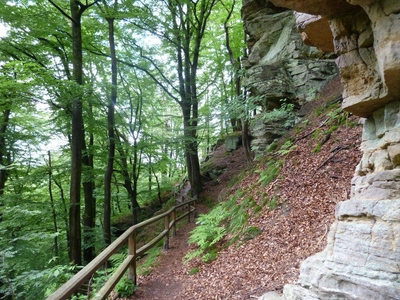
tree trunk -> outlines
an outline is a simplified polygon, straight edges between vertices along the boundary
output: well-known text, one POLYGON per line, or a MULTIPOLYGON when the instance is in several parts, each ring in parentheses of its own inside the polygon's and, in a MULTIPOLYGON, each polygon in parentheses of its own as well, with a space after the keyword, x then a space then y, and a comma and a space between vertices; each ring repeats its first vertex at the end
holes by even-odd
POLYGON ((69 224, 68 211, 63 188, 60 181, 59 183, 54 177, 53 180, 57 187, 59 188, 61 201, 62 201, 63 209, 63 219, 65 226, 67 241, 67 249, 69 249, 69 242, 70 238, 69 229, 69 224))
POLYGON ((153 172, 154 176, 156 180, 157 185, 158 193, 157 192, 159 202, 161 207, 162 205, 161 190, 160 184, 158 178, 158 177, 155 171, 154 172, 154 168, 151 168, 151 169, 153 172))
POLYGON ((196 124, 192 125, 191 110, 191 105, 186 103, 182 107, 184 123, 184 134, 185 152, 186 164, 188 172, 189 181, 191 185, 191 197, 198 197, 202 189, 201 182, 200 169, 198 155, 198 149, 196 135, 196 124))
MULTIPOLYGON (((49 169, 48 174, 49 176, 48 181, 48 185, 50 201, 52 213, 53 221, 53 225, 54 233, 57 234, 58 230, 57 219, 57 215, 54 202, 52 186, 52 168, 51 157, 51 153, 52 152, 48 151, 48 165, 49 169)), ((54 255, 57 257, 59 254, 58 240, 58 236, 56 235, 55 234, 54 241, 54 255)))
MULTIPOLYGON (((240 60, 238 59, 235 60, 232 49, 230 45, 230 37, 229 33, 228 22, 233 12, 234 8, 237 2, 234 0, 230 8, 225 7, 228 13, 227 17, 224 23, 225 38, 226 48, 229 55, 231 64, 234 68, 235 88, 235 92, 237 99, 240 99, 241 93, 241 79, 239 74, 241 67, 240 60)), ((249 130, 249 124, 247 119, 242 118, 240 124, 238 120, 235 124, 231 119, 233 129, 240 129, 240 125, 241 123, 242 137, 242 142, 245 152, 246 157, 248 162, 250 163, 254 160, 253 154, 251 151, 250 143, 249 130), (233 125, 236 124, 236 126, 233 125)))
MULTIPOLYGON (((2 166, 6 166, 10 163, 7 160, 8 153, 7 150, 6 141, 6 137, 5 137, 8 125, 10 114, 11 113, 10 109, 5 109, 3 112, 2 118, 0 126, 0 163, 2 166)), ((4 194, 5 183, 6 183, 8 177, 7 170, 6 168, 1 168, 0 173, 0 200, 4 194)), ((0 223, 2 220, 2 211, 0 210, 0 223)), ((0 208, 5 204, 2 202, 0 202, 0 208)))
POLYGON ((246 158, 248 163, 252 163, 254 159, 254 155, 251 151, 250 139, 249 132, 249 122, 246 120, 242 118, 241 120, 242 124, 242 142, 245 152, 246 158))
POLYGON ((117 133, 118 133, 116 137, 118 140, 117 148, 121 158, 121 172, 124 179, 124 181, 123 185, 126 190, 128 194, 128 197, 130 201, 130 206, 132 210, 132 218, 133 224, 137 224, 138 222, 138 212, 140 211, 140 207, 138 202, 137 201, 137 189, 135 193, 135 189, 138 187, 133 187, 128 169, 127 156, 124 150, 123 151, 122 143, 120 139, 121 138, 125 140, 125 142, 128 142, 127 138, 122 136, 122 134, 117 131, 117 133))
POLYGON ((109 141, 108 158, 108 162, 106 171, 105 176, 105 183, 104 189, 105 193, 104 198, 104 239, 107 246, 111 243, 111 181, 113 172, 113 168, 115 152, 115 127, 114 112, 117 99, 117 64, 115 48, 114 33, 114 18, 107 18, 109 29, 109 44, 111 56, 111 68, 112 74, 111 91, 110 102, 108 108, 108 133, 109 141))
MULTIPOLYGON (((72 120, 71 159, 71 171, 70 194, 69 224, 70 240, 69 254, 70 262, 77 265, 82 265, 81 243, 80 203, 81 199, 80 194, 82 163, 83 128, 82 101, 82 95, 78 92, 74 97, 72 103, 72 120)), ((72 34, 73 52, 73 78, 78 85, 83 85, 82 47, 81 18, 82 13, 79 6, 79 2, 74 0, 70 0, 72 34)))
POLYGON ((133 147, 134 151, 134 158, 132 166, 133 178, 133 184, 131 196, 132 212, 133 212, 132 216, 133 224, 137 224, 138 222, 138 215, 140 208, 140 207, 137 200, 138 188, 138 182, 140 170, 140 166, 141 162, 138 158, 138 150, 137 139, 138 138, 134 137, 134 143, 133 147))
POLYGON ((83 227, 84 237, 83 235, 84 243, 84 248, 83 257, 85 264, 89 263, 95 256, 95 234, 96 204, 96 200, 94 196, 95 185, 94 180, 94 159, 92 151, 94 144, 94 138, 93 133, 89 133, 89 149, 87 149, 85 141, 83 143, 83 164, 85 168, 84 174, 87 175, 83 179, 83 185, 85 204, 83 219, 84 229, 83 227))

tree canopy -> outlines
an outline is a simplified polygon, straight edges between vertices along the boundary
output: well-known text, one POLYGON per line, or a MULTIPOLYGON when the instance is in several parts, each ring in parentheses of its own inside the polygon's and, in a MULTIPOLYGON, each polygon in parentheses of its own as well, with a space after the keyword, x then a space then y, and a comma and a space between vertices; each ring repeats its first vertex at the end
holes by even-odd
POLYGON ((153 199, 161 205, 166 201, 160 195, 187 177, 191 185, 193 198, 198 196, 202 189, 199 161, 220 136, 234 130, 238 116, 226 105, 239 97, 235 81, 238 66, 231 63, 232 57, 236 60, 243 55, 243 31, 240 19, 240 3, 233 0, 164 0, 97 0, 85 1, 37 0, 2 1, 0 23, 6 33, 0 39, 0 296, 29 299, 43 298, 54 290, 74 271, 75 265, 85 265, 113 238, 112 221, 127 214, 135 224, 145 217, 141 212, 153 199))

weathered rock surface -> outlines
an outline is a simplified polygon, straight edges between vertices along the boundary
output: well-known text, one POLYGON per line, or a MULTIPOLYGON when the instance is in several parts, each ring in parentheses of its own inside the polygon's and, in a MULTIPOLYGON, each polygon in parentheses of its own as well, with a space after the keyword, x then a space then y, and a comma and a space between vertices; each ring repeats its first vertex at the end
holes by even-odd
POLYGON ((379 108, 400 97, 400 87, 395 79, 400 77, 400 2, 385 0, 347 0, 348 4, 343 0, 328 1, 322 0, 308 0, 304 1, 292 0, 271 0, 275 5, 290 8, 300 12, 315 15, 313 16, 296 13, 297 26, 307 44, 313 45, 323 50, 329 49, 326 39, 331 37, 327 32, 329 27, 333 35, 333 41, 335 52, 338 56, 337 61, 345 88, 343 108, 355 114, 366 117, 379 108))
POLYGON ((302 263, 298 287, 286 287, 284 294, 287 299, 308 299, 308 298, 295 298, 299 291, 301 295, 311 291, 319 299, 400 299, 400 266, 398 262, 400 255, 400 240, 399 236, 400 230, 400 210, 391 211, 393 207, 398 207, 400 201, 369 201, 352 199, 339 204, 336 213, 337 220, 331 227, 328 239, 328 247, 322 252, 309 258, 302 263))
POLYGON ((282 136, 287 132, 289 128, 293 126, 294 122, 294 117, 289 114, 283 113, 273 115, 275 117, 267 118, 257 117, 252 121, 251 126, 251 131, 254 138, 252 142, 252 146, 253 150, 257 153, 263 153, 267 150, 269 145, 277 139, 282 136))
POLYGON ((271 0, 276 6, 281 7, 289 8, 295 11, 301 12, 305 12, 313 15, 330 16, 334 16, 340 14, 345 13, 354 9, 351 5, 344 0, 271 0))
MULTIPOLYGON (((316 95, 338 72, 332 53, 326 54, 315 47, 304 45, 301 35, 296 30, 296 19, 293 11, 276 7, 269 1, 243 0, 242 14, 244 22, 245 30, 248 36, 247 43, 250 52, 243 64, 248 70, 247 76, 244 80, 244 84, 256 100, 256 104, 262 107, 262 113, 281 106, 281 100, 301 106, 314 99, 316 95)), ((252 132, 252 135, 256 137, 252 142, 252 148, 265 149, 270 140, 277 137, 275 133, 263 135, 252 132)), ((333 44, 331 39, 331 45, 325 47, 333 50, 333 44)), ((265 130, 268 130, 269 124, 265 124, 265 130)))
POLYGON ((343 98, 343 107, 348 111, 366 118, 364 125, 362 143, 363 158, 356 169, 352 183, 351 198, 337 205, 335 213, 336 220, 329 231, 328 244, 325 250, 305 260, 302 264, 298 283, 285 286, 282 298, 287 300, 302 299, 400 299, 400 83, 400 1, 382 0, 283 0, 271 0, 274 4, 317 16, 312 16, 296 13, 297 27, 302 33, 304 42, 325 49, 330 49, 326 39, 332 38, 334 49, 338 57, 336 61, 339 68, 344 87, 343 98), (326 34, 327 23, 333 35, 326 34))
POLYGON ((239 148, 242 144, 242 140, 241 136, 228 136, 225 140, 225 150, 229 152, 233 151, 239 148))
POLYGON ((363 130, 362 144, 361 147, 364 154, 360 163, 356 170, 356 175, 361 176, 375 172, 385 170, 390 170, 399 167, 400 149, 400 118, 399 114, 400 110, 400 101, 394 101, 375 111, 365 122, 363 130))
POLYGON ((318 16, 302 13, 295 12, 296 21, 296 25, 297 29, 301 32, 302 39, 305 44, 310 46, 314 46, 318 48, 323 51, 334 52, 333 36, 329 26, 328 20, 319 15, 318 16))

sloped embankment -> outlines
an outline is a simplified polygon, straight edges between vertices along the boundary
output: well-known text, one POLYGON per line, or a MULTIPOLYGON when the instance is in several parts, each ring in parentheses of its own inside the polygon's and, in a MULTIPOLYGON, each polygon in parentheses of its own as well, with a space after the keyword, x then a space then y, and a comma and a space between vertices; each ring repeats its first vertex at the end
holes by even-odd
MULTIPOLYGON (((349 196, 351 179, 356 166, 361 157, 359 147, 361 136, 361 128, 357 119, 342 112, 338 103, 331 105, 332 101, 340 96, 341 86, 337 79, 329 84, 298 127, 291 134, 290 152, 280 151, 268 155, 259 161, 255 168, 247 171, 239 183, 227 190, 221 183, 219 198, 226 199, 240 189, 245 192, 238 202, 250 197, 259 205, 266 204, 261 212, 250 212, 249 225, 257 227, 261 230, 259 235, 242 244, 235 244, 220 251, 217 259, 207 265, 195 260, 185 266, 187 271, 180 274, 186 274, 196 266, 201 270, 188 278, 184 275, 185 287, 177 299, 247 299, 271 290, 281 291, 285 284, 297 281, 300 263, 309 256, 325 248, 327 232, 334 219, 335 204, 349 196), (260 176, 265 173, 267 161, 279 160, 283 163, 279 175, 270 184, 263 186, 260 176)), ((206 190, 214 193, 204 197, 216 197, 216 190, 211 188, 206 190)))

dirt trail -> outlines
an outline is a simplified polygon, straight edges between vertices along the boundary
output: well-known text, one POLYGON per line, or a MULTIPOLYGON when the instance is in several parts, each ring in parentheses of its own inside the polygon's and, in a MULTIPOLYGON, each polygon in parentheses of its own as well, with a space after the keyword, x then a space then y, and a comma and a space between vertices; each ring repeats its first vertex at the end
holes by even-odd
POLYGON ((180 299, 179 296, 185 284, 180 275, 182 275, 182 259, 189 249, 187 242, 188 234, 194 227, 195 223, 191 222, 178 230, 176 236, 170 238, 170 248, 163 253, 161 257, 158 258, 160 263, 159 264, 150 275, 138 277, 138 285, 139 289, 135 293, 130 299, 153 300, 157 299, 157 300, 180 299))
MULTIPOLYGON (((182 262, 183 257, 185 256, 189 249, 188 241, 189 233, 195 228, 195 222, 191 217, 191 223, 186 223, 178 229, 175 236, 170 237, 169 244, 169 249, 164 251, 161 256, 157 258, 159 263, 152 273, 146 276, 138 276, 138 291, 136 291, 134 295, 129 298, 118 298, 119 300, 128 299, 153 300, 160 300, 181 299, 179 295, 182 291, 185 285, 185 280, 182 280, 182 277, 186 277, 186 272, 182 262)), ((190 190, 190 184, 188 181, 183 188, 176 195, 176 204, 188 200, 188 193, 190 190)), ((207 211, 207 207, 197 203, 196 208, 197 213, 204 213, 207 211)))

